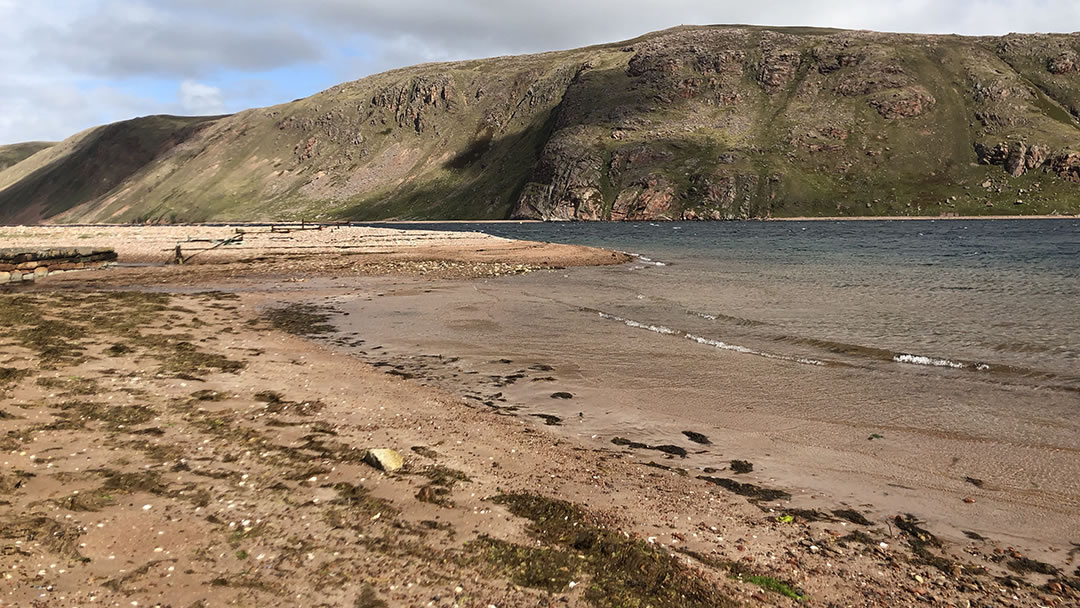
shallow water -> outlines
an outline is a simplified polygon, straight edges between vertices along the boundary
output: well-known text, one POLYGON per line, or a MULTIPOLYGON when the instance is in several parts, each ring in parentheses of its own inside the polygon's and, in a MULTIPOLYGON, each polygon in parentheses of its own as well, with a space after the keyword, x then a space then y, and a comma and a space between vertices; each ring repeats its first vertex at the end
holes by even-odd
POLYGON ((641 273, 619 276, 621 293, 632 293, 632 301, 598 300, 593 308, 644 324, 664 324, 715 341, 747 341, 779 354, 798 355, 822 349, 853 355, 947 366, 949 361, 976 370, 982 364, 1028 376, 1047 375, 1046 381, 1080 388, 1080 220, 951 220, 921 221, 669 223, 423 224, 410 227, 481 231, 504 237, 608 247, 644 256, 641 273))
POLYGON ((605 246, 645 256, 632 264, 539 272, 487 280, 430 282, 422 278, 369 278, 341 282, 326 302, 349 314, 338 318, 339 345, 392 373, 440 386, 496 413, 529 417, 594 445, 697 474, 737 475, 738 480, 791 491, 801 506, 856 505, 875 518, 911 511, 961 540, 966 530, 1035 547, 1080 534, 1080 396, 1077 338, 1080 334, 1080 229, 1075 221, 1057 221, 674 224, 435 224, 423 228, 481 230, 502 236, 605 246), (730 472, 732 459, 753 461, 752 474, 730 472), (613 444, 622 438, 670 451, 613 444), (704 434, 712 443, 697 444, 687 432, 704 434))

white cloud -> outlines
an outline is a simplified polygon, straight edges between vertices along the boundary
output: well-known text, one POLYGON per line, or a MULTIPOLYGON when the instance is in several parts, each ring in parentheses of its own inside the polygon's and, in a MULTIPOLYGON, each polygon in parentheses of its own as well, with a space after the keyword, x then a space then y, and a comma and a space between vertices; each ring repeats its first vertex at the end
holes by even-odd
POLYGON ((284 101, 313 92, 287 80, 267 83, 292 66, 319 67, 347 81, 373 72, 420 62, 563 49, 636 37, 640 34, 681 24, 736 23, 825 26, 890 31, 995 35, 1011 32, 1080 31, 1080 3, 1075 0, 785 0, 546 0, 539 2, 520 0, 108 0, 0 0, 0 144, 25 139, 56 139, 101 122, 148 113, 216 113, 241 109, 230 104, 251 103, 241 89, 263 89, 259 101, 284 101))
POLYGON ((180 84, 178 94, 181 107, 188 113, 195 114, 217 114, 224 113, 225 105, 222 92, 220 88, 200 83, 190 79, 185 79, 180 84))

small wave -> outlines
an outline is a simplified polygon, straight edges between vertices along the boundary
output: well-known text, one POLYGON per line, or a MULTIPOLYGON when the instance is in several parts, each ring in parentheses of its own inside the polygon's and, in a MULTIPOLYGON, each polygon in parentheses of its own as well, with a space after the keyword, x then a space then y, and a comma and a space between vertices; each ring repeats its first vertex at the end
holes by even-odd
POLYGON ((663 326, 652 325, 643 323, 602 312, 597 313, 603 318, 616 321, 621 322, 630 327, 649 330, 664 335, 678 335, 680 331, 663 326))
POLYGON ((745 318, 721 314, 714 314, 691 310, 687 310, 686 314, 710 321, 721 321, 726 323, 730 323, 742 326, 763 326, 768 324, 763 322, 745 318))
POLYGON ((668 265, 663 262, 654 260, 648 257, 632 252, 623 251, 619 252, 633 257, 638 261, 642 263, 659 267, 664 267, 668 265))
MULTIPOLYGON (((894 362, 937 367, 944 367, 958 369, 964 369, 969 367, 967 364, 946 359, 941 359, 918 355, 906 354, 895 354, 892 359, 894 362)), ((990 369, 985 365, 979 365, 978 369, 990 369)))
POLYGON ((770 359, 794 362, 807 365, 824 366, 824 362, 807 358, 783 355, 755 350, 744 346, 726 343, 722 341, 710 339, 660 325, 654 325, 636 321, 600 311, 596 311, 601 318, 621 322, 629 327, 648 330, 663 335, 672 335, 684 337, 699 344, 705 345, 724 350, 757 356, 770 359))
POLYGON ((743 346, 725 343, 725 342, 701 337, 686 333, 685 337, 700 344, 711 346, 719 349, 754 355, 770 359, 788 361, 809 365, 824 366, 824 362, 818 360, 800 357, 782 355, 778 354, 755 350, 743 346))

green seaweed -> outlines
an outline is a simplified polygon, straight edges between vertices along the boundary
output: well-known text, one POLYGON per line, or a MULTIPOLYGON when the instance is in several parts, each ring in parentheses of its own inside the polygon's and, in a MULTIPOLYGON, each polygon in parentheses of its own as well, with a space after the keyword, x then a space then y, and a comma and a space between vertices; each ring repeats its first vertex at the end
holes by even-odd
POLYGON ((768 591, 774 592, 799 601, 805 599, 804 595, 790 585, 779 580, 771 577, 760 575, 751 575, 743 577, 746 581, 757 585, 768 591))
POLYGON ((471 545, 491 566, 509 575, 516 581, 527 581, 538 588, 549 590, 564 590, 573 574, 588 582, 583 597, 592 605, 607 608, 623 608, 725 607, 738 605, 724 596, 716 586, 683 565, 673 556, 640 540, 629 538, 614 530, 601 526, 575 504, 530 494, 503 494, 491 500, 507 507, 513 514, 531 521, 527 531, 541 544, 525 547, 487 539, 471 545))

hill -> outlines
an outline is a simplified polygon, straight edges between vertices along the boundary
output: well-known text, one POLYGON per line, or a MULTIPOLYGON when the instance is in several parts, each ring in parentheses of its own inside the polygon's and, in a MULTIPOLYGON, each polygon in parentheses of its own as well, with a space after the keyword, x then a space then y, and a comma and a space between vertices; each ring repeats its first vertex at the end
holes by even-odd
POLYGON ((0 172, 0 221, 141 221, 532 218, 553 219, 729 219, 784 216, 1079 213, 1080 200, 1080 35, 932 36, 802 28, 711 26, 675 28, 619 43, 544 54, 422 65, 371 76, 286 104, 211 118, 147 117, 89 130, 0 172))
POLYGON ((36 153, 53 145, 53 142, 28 142, 8 145, 0 145, 0 172, 22 161, 36 153))

